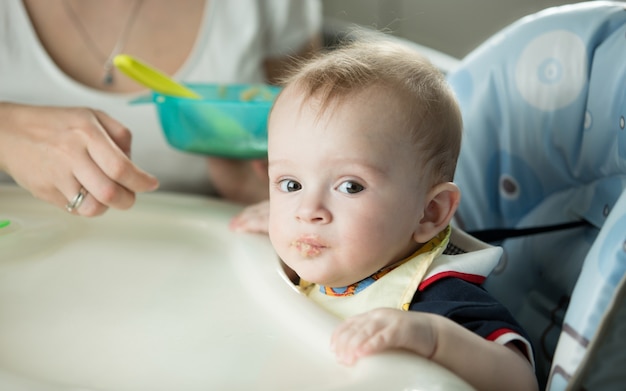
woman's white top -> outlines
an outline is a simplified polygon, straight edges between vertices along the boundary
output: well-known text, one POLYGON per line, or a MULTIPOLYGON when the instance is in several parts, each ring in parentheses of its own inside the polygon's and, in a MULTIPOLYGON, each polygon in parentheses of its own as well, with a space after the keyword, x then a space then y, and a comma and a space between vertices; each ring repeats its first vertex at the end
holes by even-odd
MULTIPOLYGON (((44 105, 93 107, 102 110, 129 128, 133 133, 132 159, 137 165, 159 178, 163 190, 207 193, 211 191, 205 160, 200 156, 185 153, 175 150, 167 144, 159 124, 155 107, 151 104, 129 105, 130 100, 146 94, 124 94, 103 92, 82 85, 64 74, 51 59, 40 43, 21 0, 1 0, 0 5, 0 101, 44 105)), ((197 39, 190 55, 174 78, 186 82, 260 82, 264 80, 263 59, 297 52, 321 27, 321 5, 318 0, 226 0, 208 2, 197 39)), ((0 172, 0 182, 11 180, 5 173, 0 172)))

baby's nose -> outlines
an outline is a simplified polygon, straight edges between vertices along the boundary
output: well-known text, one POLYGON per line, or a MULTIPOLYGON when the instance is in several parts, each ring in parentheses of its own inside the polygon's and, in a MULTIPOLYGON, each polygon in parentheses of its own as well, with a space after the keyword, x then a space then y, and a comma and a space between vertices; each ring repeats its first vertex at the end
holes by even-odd
POLYGON ((296 215, 297 219, 305 222, 319 224, 325 224, 329 223, 332 219, 332 215, 330 211, 324 204, 321 200, 312 197, 308 197, 302 200, 304 201, 299 205, 296 215))

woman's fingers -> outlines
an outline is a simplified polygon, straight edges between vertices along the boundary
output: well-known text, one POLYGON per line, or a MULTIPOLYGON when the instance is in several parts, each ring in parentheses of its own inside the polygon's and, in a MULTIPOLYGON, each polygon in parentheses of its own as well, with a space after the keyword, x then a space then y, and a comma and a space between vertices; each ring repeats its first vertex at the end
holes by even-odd
POLYGON ((100 215, 110 207, 118 209, 129 209, 134 203, 136 194, 113 180, 103 172, 101 167, 86 153, 80 163, 76 164, 72 172, 75 178, 76 184, 71 185, 70 194, 72 197, 78 192, 81 187, 87 191, 88 195, 84 201, 80 208, 76 208, 76 213, 86 216, 95 216, 100 215))
POLYGON ((253 160, 229 159, 218 157, 207 157, 208 167, 212 182, 216 190, 224 198, 242 204, 247 205, 269 199, 269 181, 267 173, 267 163, 265 159, 253 160))
POLYGON ((84 144, 79 145, 75 160, 72 164, 72 172, 78 183, 88 194, 80 207, 75 209, 77 213, 86 216, 94 216, 102 214, 110 207, 118 209, 129 209, 135 202, 135 192, 141 192, 155 189, 159 182, 154 177, 135 166, 128 157, 131 137, 130 131, 103 113, 96 111, 87 110, 80 114, 86 116, 72 132, 75 138, 84 140, 84 144))
MULTIPOLYGON (((129 130, 102 112, 94 111, 93 114, 92 125, 95 129, 93 136, 88 139, 87 150, 89 155, 100 169, 112 182, 121 186, 132 192, 141 192, 153 190, 158 186, 158 182, 156 178, 133 164, 129 157, 130 153, 131 135, 129 130)), ((117 206, 116 203, 110 206, 117 206)))
POLYGON ((93 110, 94 114, 106 132, 117 146, 126 156, 130 158, 131 151, 132 133, 124 126, 104 112, 97 110, 93 110))
POLYGON ((5 121, 0 124, 0 166, 20 184, 38 198, 67 209, 82 188, 85 192, 79 204, 70 209, 72 213, 87 216, 95 216, 104 213, 109 207, 126 209, 133 205, 136 192, 155 190, 158 185, 157 179, 134 165, 130 159, 131 135, 128 129, 104 113, 84 108, 59 108, 30 106, 11 104, 0 104, 0 110, 5 121))

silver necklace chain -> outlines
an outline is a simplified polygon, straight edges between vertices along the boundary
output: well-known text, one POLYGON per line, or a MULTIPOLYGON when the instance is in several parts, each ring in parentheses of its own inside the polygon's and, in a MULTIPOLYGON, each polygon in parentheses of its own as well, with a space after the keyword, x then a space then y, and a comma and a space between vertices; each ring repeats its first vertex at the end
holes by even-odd
POLYGON ((122 51, 128 39, 131 30, 143 2, 143 0, 135 0, 133 6, 125 24, 117 39, 115 44, 108 57, 100 50, 92 38, 76 13, 67 0, 63 0, 63 4, 67 14, 87 45, 88 48, 96 59, 103 62, 104 75, 103 80, 103 85, 112 85, 114 82, 114 70, 113 61, 114 57, 122 51))

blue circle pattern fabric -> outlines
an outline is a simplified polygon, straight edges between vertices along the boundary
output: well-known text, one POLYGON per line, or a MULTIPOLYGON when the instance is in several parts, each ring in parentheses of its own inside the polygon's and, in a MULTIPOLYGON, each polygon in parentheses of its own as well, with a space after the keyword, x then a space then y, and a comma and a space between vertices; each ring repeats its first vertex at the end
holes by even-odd
MULTIPOLYGON (((588 390, 611 374, 590 373, 580 364, 588 361, 589 347, 605 336, 596 332, 603 327, 603 315, 611 310, 615 296, 623 295, 626 264, 626 2, 593 1, 551 8, 522 19, 496 34, 462 60, 460 66, 447 77, 459 100, 464 120, 464 138, 455 179, 463 194, 457 217, 459 225, 469 232, 483 229, 539 227, 581 220, 588 222, 588 226, 507 240, 501 243, 507 254, 485 284, 486 288, 507 306, 528 331, 534 345, 537 375, 541 386, 560 391, 573 382, 583 382, 588 390)), ((626 363, 626 349, 611 359, 626 363)))

